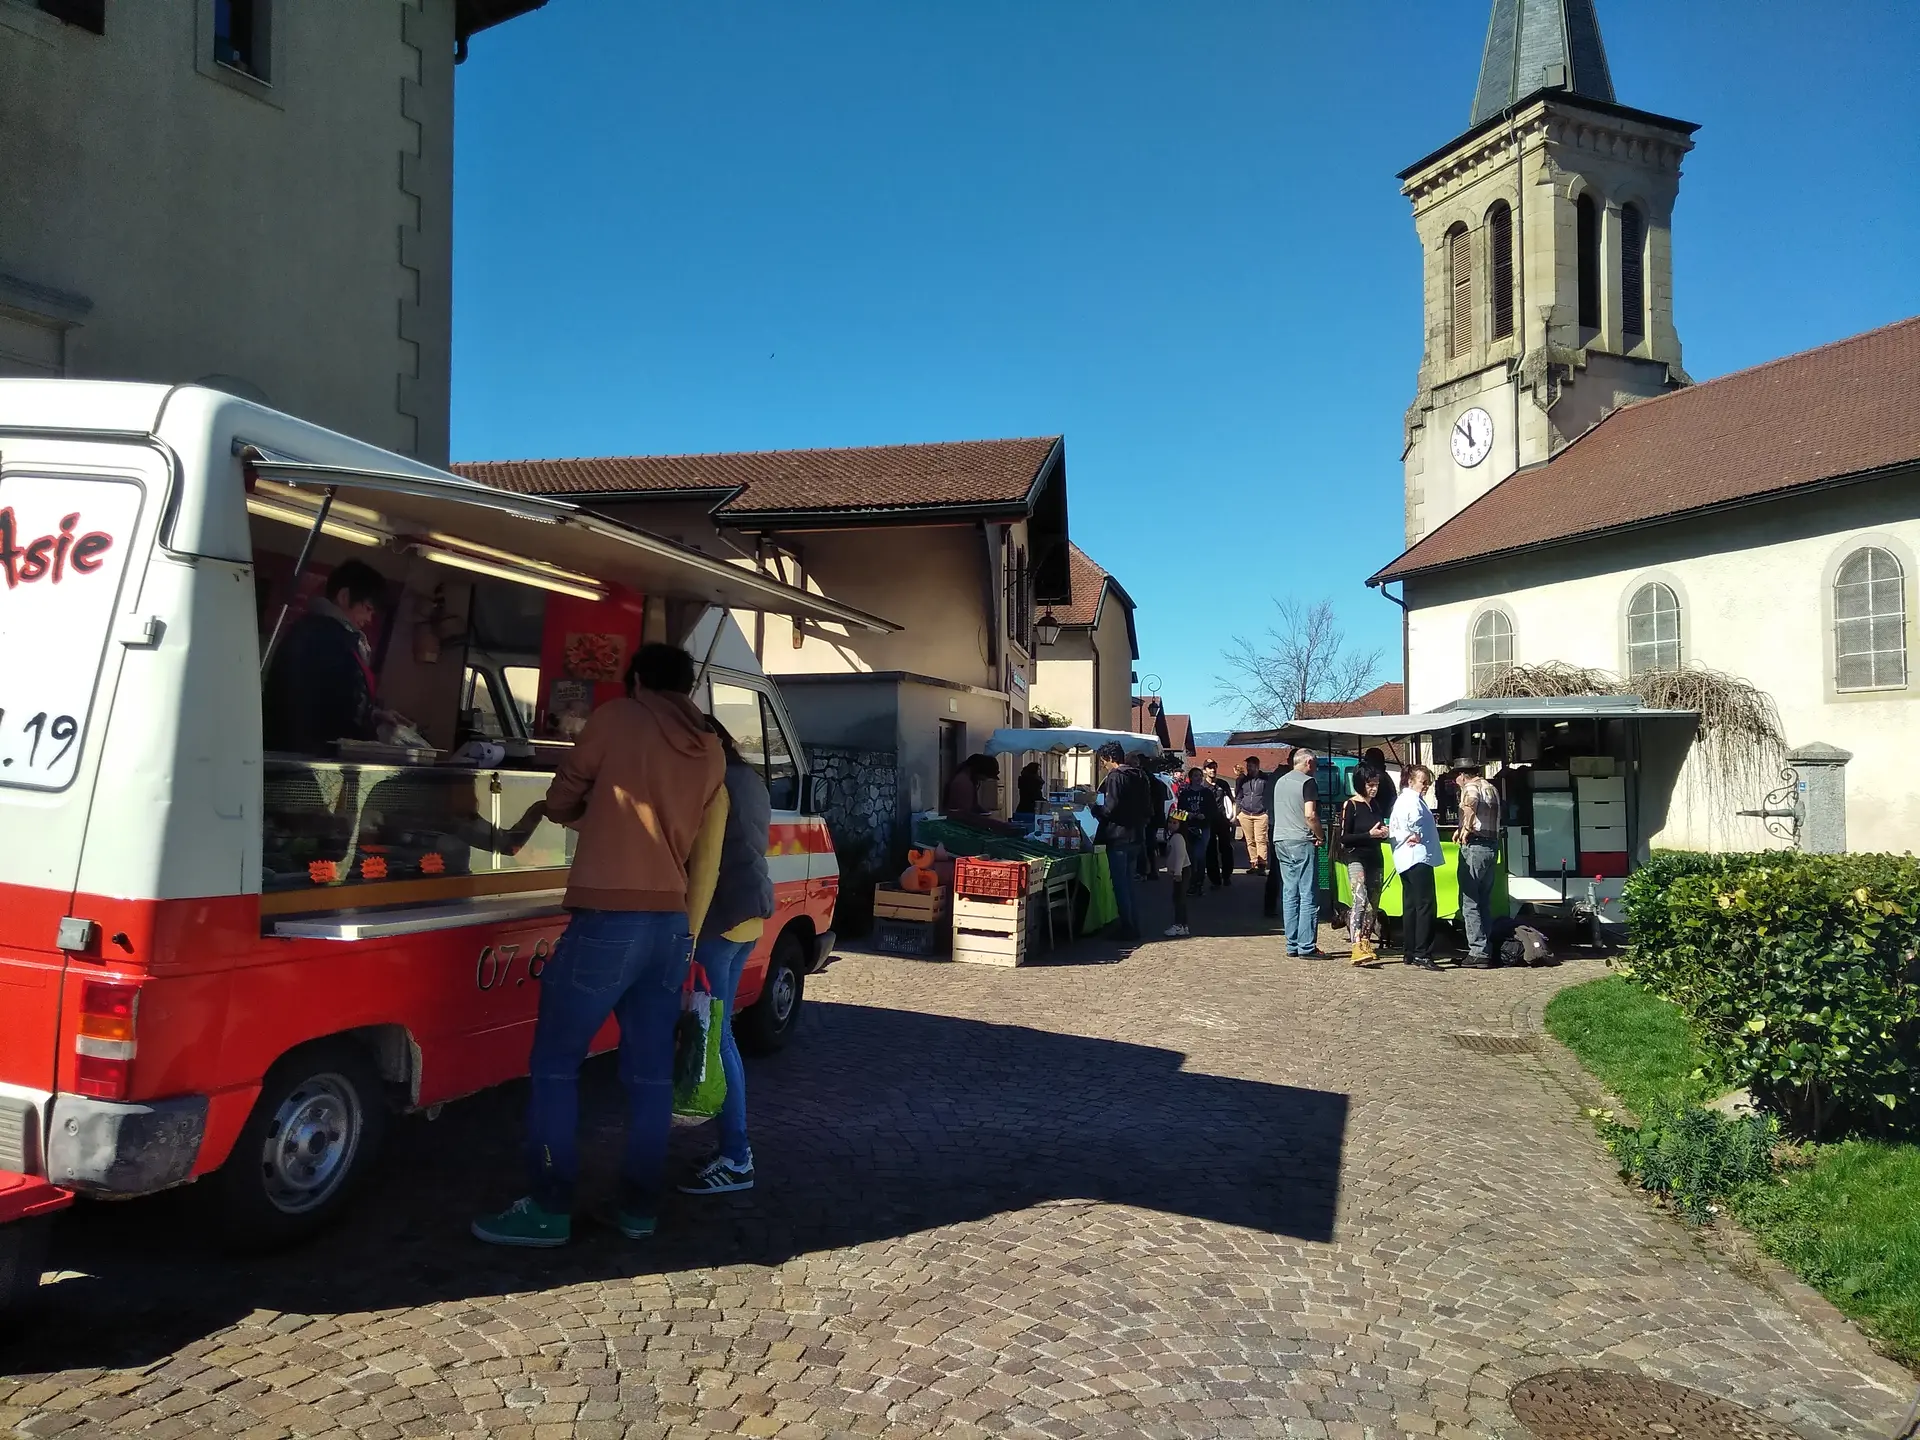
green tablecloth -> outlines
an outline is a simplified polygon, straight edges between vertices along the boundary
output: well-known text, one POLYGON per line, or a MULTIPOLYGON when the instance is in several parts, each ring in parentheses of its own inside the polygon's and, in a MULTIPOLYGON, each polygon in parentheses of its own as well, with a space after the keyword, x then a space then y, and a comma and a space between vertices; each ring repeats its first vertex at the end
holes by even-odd
MULTIPOLYGON (((1443 863, 1435 872, 1435 890, 1438 917, 1444 919, 1452 918, 1459 913, 1458 847, 1454 842, 1442 840, 1441 845, 1443 863)), ((1403 916, 1403 890, 1394 871, 1390 846, 1382 841, 1383 894, 1374 898, 1375 907, 1383 916, 1398 917, 1403 916)), ((1497 861, 1493 894, 1493 913, 1496 917, 1508 915, 1510 908, 1505 858, 1503 853, 1497 861)), ((1351 891, 1346 865, 1333 866, 1336 897, 1341 904, 1351 904, 1351 891)))

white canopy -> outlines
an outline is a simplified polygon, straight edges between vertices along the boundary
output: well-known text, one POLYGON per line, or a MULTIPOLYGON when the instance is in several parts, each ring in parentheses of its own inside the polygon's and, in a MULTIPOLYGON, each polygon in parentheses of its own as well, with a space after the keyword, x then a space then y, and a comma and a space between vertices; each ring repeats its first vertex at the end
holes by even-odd
POLYGON ((1298 745, 1312 744, 1333 735, 1383 739, 1404 738, 1438 732, 1485 718, 1495 712, 1472 709, 1462 709, 1413 714, 1387 715, 1367 715, 1322 719, 1297 719, 1273 730, 1236 732, 1231 742, 1236 745, 1277 743, 1298 745))
POLYGON ((1061 753, 1074 750, 1095 749, 1109 742, 1118 742, 1128 754, 1144 752, 1157 755, 1163 748, 1157 736, 1086 727, 1051 727, 1047 728, 1002 728, 994 731, 983 750, 989 756, 1034 752, 1061 753))

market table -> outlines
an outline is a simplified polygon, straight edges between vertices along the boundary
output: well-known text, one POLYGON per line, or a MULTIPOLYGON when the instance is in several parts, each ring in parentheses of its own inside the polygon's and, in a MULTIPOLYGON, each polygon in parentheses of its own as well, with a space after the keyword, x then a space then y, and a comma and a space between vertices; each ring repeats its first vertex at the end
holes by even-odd
POLYGON ((1086 897, 1084 915, 1077 900, 1072 907, 1079 935, 1093 934, 1119 917, 1107 866, 1105 846, 1086 851, 1063 851, 1020 837, 987 831, 944 817, 928 816, 915 821, 912 841, 917 847, 943 846, 951 856, 1047 862, 1042 874, 1042 888, 1064 878, 1070 887, 1086 897))
MULTIPOLYGON (((1442 840, 1442 865, 1435 870, 1436 917, 1443 920, 1455 918, 1459 911, 1458 847, 1455 842, 1442 840)), ((1383 894, 1374 898, 1375 909, 1383 916, 1398 918, 1403 914, 1403 889, 1394 870, 1390 844, 1381 841, 1383 894)), ((1498 917, 1510 914, 1507 870, 1504 851, 1497 857, 1492 903, 1493 916, 1498 917)), ((1333 865, 1334 896, 1341 905, 1351 906, 1351 890, 1346 865, 1333 865)))

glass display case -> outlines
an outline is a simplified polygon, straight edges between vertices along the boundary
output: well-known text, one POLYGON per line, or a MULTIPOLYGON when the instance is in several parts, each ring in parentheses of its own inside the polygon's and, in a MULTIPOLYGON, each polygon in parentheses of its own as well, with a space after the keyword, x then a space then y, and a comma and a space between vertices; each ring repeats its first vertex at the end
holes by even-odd
POLYGON ((534 872, 551 871, 553 888, 562 886, 577 836, 535 810, 552 780, 551 773, 445 765, 399 765, 325 760, 270 754, 264 760, 262 893, 282 909, 281 897, 309 894, 317 908, 374 905, 530 888, 539 884, 534 872))

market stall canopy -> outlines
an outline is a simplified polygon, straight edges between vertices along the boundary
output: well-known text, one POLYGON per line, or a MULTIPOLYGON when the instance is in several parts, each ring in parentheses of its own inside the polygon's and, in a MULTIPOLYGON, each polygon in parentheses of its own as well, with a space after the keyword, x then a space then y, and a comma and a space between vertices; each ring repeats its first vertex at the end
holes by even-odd
POLYGON ((1550 723, 1589 719, 1627 719, 1696 727, 1700 716, 1694 711, 1650 708, 1634 695, 1600 696, 1536 697, 1462 700, 1429 712, 1394 715, 1370 715, 1323 719, 1300 719, 1270 730, 1234 732, 1228 743, 1235 745, 1274 744, 1307 745, 1323 744, 1332 738, 1401 739, 1440 733, 1486 720, 1533 720, 1550 723))
POLYGON ((899 630, 892 622, 654 535, 589 513, 563 500, 509 493, 422 466, 402 472, 312 463, 251 444, 241 454, 252 476, 315 515, 325 492, 333 492, 332 524, 372 532, 373 542, 400 541, 426 557, 552 590, 616 582, 638 593, 842 624, 878 634, 899 630))
POLYGON ((987 756, 1036 752, 1049 753, 1096 749, 1109 742, 1118 742, 1127 753, 1159 754, 1162 748, 1158 737, 1123 731, 1080 727, 1049 727, 1045 728, 1004 728, 994 731, 983 750, 987 756))

